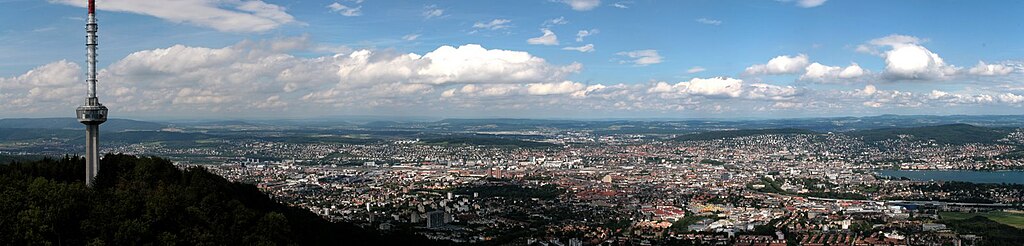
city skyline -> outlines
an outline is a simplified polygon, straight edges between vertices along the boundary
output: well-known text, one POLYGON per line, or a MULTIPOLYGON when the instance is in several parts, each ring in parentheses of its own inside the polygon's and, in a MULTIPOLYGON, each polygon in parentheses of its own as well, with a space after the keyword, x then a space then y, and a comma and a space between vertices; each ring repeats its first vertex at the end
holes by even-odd
MULTIPOLYGON (((902 1, 898 2, 862 1, 607 1, 589 0, 493 2, 335 0, 331 1, 174 1, 158 6, 148 3, 109 0, 98 6, 105 24, 98 79, 105 104, 118 109, 113 117, 151 119, 192 118, 306 118, 353 115, 483 118, 765 118, 856 116, 887 114, 1018 114, 1024 102, 1024 55, 1022 17, 1014 14, 1024 3, 1005 1, 967 2, 902 1)), ((4 1, 8 26, 0 36, 5 43, 0 71, 0 99, 11 102, 0 106, 0 118, 66 116, 85 93, 80 11, 85 7, 85 1, 4 1)))

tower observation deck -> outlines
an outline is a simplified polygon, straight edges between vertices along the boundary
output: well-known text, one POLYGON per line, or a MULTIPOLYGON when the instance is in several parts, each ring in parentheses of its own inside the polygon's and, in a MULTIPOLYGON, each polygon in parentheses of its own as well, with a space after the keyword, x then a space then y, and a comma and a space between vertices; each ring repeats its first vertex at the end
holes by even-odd
POLYGON ((91 187, 99 170, 99 125, 107 121, 108 109, 100 103, 96 95, 96 80, 97 35, 98 27, 95 15, 95 0, 89 0, 88 9, 89 9, 86 30, 87 64, 88 68, 87 75, 88 93, 85 104, 76 108, 76 117, 78 121, 86 126, 86 151, 85 155, 86 161, 86 184, 91 187))

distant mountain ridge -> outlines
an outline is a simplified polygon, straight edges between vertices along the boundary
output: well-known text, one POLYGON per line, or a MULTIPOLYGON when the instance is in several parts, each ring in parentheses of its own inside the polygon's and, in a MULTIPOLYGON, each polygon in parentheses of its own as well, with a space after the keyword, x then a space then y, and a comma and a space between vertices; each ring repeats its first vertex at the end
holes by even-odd
MULTIPOLYGON (((73 129, 79 129, 84 130, 84 126, 75 119, 70 117, 66 118, 12 118, 0 119, 0 128, 25 129, 60 129, 64 130, 73 129)), ((168 127, 168 124, 162 123, 124 119, 111 118, 101 126, 101 131, 113 131, 117 132, 124 131, 153 131, 162 129, 168 127)))
MULTIPOLYGON (((853 131, 838 133, 860 138, 867 142, 874 142, 907 137, 922 141, 933 141, 939 144, 961 145, 973 143, 990 144, 996 144, 1017 128, 1003 127, 985 127, 959 123, 957 124, 949 124, 900 128, 896 127, 853 131)), ((768 134, 815 134, 819 132, 804 129, 794 128, 772 128, 768 129, 750 129, 715 131, 709 131, 684 135, 674 138, 678 141, 693 141, 734 138, 768 134)))
POLYGON ((733 138, 771 134, 813 134, 818 133, 813 131, 805 129, 787 128, 781 128, 777 129, 751 129, 737 130, 715 131, 705 132, 685 135, 677 137, 676 140, 681 141, 708 140, 728 138, 733 138))

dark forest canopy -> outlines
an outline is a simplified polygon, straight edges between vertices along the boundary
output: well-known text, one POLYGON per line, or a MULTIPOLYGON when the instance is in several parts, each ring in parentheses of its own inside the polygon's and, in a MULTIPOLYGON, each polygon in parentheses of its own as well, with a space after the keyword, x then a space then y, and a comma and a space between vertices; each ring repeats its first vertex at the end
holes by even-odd
POLYGON ((252 185, 231 182, 202 168, 191 168, 181 171, 166 160, 158 158, 141 158, 124 155, 107 155, 101 161, 102 168, 94 188, 84 186, 84 160, 80 158, 49 159, 0 165, 0 241, 10 245, 48 244, 53 245, 134 245, 149 244, 172 245, 295 245, 394 244, 411 245, 438 244, 424 238, 411 235, 383 235, 348 224, 330 222, 306 210, 283 205, 274 201, 252 185))
POLYGON ((901 128, 888 128, 850 132, 850 136, 861 137, 866 141, 872 142, 890 139, 897 139, 903 136, 912 136, 916 139, 926 141, 931 140, 941 144, 946 144, 959 145, 971 143, 994 144, 1000 139, 1004 138, 1014 129, 1010 128, 997 128, 983 127, 966 124, 950 124, 946 125, 940 125, 919 127, 901 128))

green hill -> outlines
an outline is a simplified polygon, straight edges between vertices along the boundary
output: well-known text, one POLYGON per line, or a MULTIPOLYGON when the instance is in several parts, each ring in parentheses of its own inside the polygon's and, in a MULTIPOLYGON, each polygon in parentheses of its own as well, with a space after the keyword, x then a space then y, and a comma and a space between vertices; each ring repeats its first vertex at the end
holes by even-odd
POLYGON ((83 185, 84 160, 79 158, 50 159, 0 165, 0 241, 10 245, 293 245, 395 244, 412 245, 438 244, 421 237, 409 235, 383 235, 348 224, 329 222, 306 210, 283 205, 272 200, 252 185, 230 182, 201 168, 178 169, 166 160, 158 158, 140 158, 123 155, 107 155, 102 161, 102 168, 93 189, 83 185))
POLYGON ((847 134, 857 137, 862 137, 865 141, 872 142, 890 139, 898 139, 901 135, 905 136, 909 135, 918 140, 933 140, 937 143, 944 144, 960 145, 970 143, 978 143, 991 144, 995 143, 1000 139, 1005 138, 1012 129, 1006 128, 992 128, 975 126, 967 124, 950 124, 945 125, 905 128, 890 128, 869 130, 855 131, 847 134))
POLYGON ((814 131, 804 129, 784 128, 778 129, 752 129, 736 130, 714 131, 683 135, 676 138, 677 141, 689 141, 708 140, 732 138, 770 134, 814 134, 814 131))

